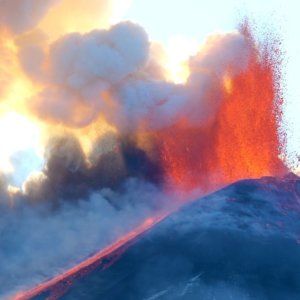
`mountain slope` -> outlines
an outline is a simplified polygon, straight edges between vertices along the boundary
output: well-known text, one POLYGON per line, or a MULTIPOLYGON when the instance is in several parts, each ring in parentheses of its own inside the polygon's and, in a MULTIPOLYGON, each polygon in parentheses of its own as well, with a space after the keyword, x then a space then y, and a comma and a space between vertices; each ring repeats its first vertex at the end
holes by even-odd
POLYGON ((300 299, 300 247, 299 243, 300 233, 300 178, 291 174, 281 179, 268 177, 257 180, 247 180, 241 181, 186 206, 166 219, 129 245, 123 247, 87 270, 58 284, 34 299, 46 299, 49 295, 54 299, 74 299, 137 300, 212 299, 270 299, 274 300, 290 299, 300 299))

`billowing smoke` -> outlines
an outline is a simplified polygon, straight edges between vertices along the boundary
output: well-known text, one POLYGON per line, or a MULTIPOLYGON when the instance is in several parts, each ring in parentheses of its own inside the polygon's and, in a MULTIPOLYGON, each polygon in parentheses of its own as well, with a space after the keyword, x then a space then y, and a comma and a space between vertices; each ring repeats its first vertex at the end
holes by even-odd
POLYGON ((43 1, 35 0, 1 0, 0 3, 1 6, 0 17, 1 26, 15 33, 22 33, 30 30, 35 27, 53 4, 59 0, 47 0, 43 1))
POLYGON ((127 180, 117 192, 107 188, 94 193, 78 201, 76 205, 65 201, 55 213, 45 205, 30 207, 24 204, 12 210, 0 204, 0 228, 1 232, 0 255, 1 262, 0 277, 0 299, 13 295, 18 291, 32 287, 62 272, 118 239, 124 234, 136 227, 146 219, 162 208, 167 201, 167 197, 154 185, 137 179, 127 180))
POLYGON ((32 174, 24 184, 24 193, 22 196, 29 201, 35 203, 48 202, 56 207, 63 201, 69 200, 69 201, 88 198, 90 193, 94 191, 98 191, 104 188, 109 188, 115 190, 119 190, 124 182, 129 178, 134 178, 160 186, 163 182, 163 171, 157 161, 152 161, 142 149, 139 149, 131 139, 108 134, 95 145, 89 164, 86 160, 83 152, 77 139, 73 136, 61 136, 50 139, 49 145, 46 149, 46 163, 42 172, 32 174))
POLYGON ((0 119, 11 111, 23 116, 31 125, 25 127, 13 116, 3 123, 11 133, 0 133, 0 138, 5 146, 0 151, 0 201, 0 260, 4 262, 0 272, 0 297, 9 291, 44 280, 77 262, 136 226, 149 216, 162 209, 168 199, 184 186, 184 193, 190 194, 194 189, 208 191, 241 178, 276 174, 286 170, 279 157, 281 143, 277 129, 276 100, 277 92, 273 66, 247 30, 211 35, 194 56, 186 59, 188 74, 180 84, 168 80, 162 46, 149 40, 147 33, 140 25, 127 21, 111 25, 117 1, 99 0, 81 1, 65 0, 0 0, 0 119), (19 172, 18 166, 7 163, 13 155, 19 155, 21 159, 28 161, 26 155, 21 157, 19 144, 14 142, 29 128, 37 129, 41 138, 40 145, 35 141, 29 150, 42 155, 43 167, 30 174, 20 189, 8 185, 9 179, 19 172), (263 147, 264 151, 257 150, 256 143, 263 147))
MULTIPOLYGON (((92 122, 98 117, 100 113, 105 111, 107 104, 102 96, 105 92, 142 68, 147 61, 149 48, 147 36, 143 29, 139 26, 128 22, 118 24, 114 26, 109 30, 95 31, 82 35, 75 33, 69 34, 63 37, 50 46, 49 53, 49 57, 45 58, 48 63, 48 67, 45 71, 45 87, 33 101, 33 110, 41 117, 48 118, 58 122, 62 122, 72 126, 86 126, 92 122), (76 112, 78 107, 82 108, 80 117, 76 112)), ((23 56, 24 63, 26 64, 26 57, 23 56)), ((32 53, 28 53, 30 57, 32 53)))
MULTIPOLYGON (((233 33, 211 37, 199 54, 190 60, 190 66, 191 74, 186 84, 179 85, 148 75, 150 43, 144 30, 139 25, 128 22, 115 25, 108 30, 94 31, 83 35, 75 33, 64 36, 50 46, 48 56, 43 55, 48 68, 39 72, 44 79, 43 90, 32 99, 31 105, 34 113, 43 118, 66 124, 75 127, 86 126, 94 121, 101 115, 110 123, 122 131, 136 131, 142 123, 146 128, 155 129, 172 125, 180 116, 198 125, 216 113, 222 97, 223 79, 228 71, 233 76, 245 70, 251 49, 251 43, 246 37, 238 33, 233 33)), ((21 57, 24 66, 28 66, 33 53, 29 52, 21 57)), ((36 74, 36 66, 32 69, 36 74)), ((41 62, 41 67, 46 63, 41 62)))

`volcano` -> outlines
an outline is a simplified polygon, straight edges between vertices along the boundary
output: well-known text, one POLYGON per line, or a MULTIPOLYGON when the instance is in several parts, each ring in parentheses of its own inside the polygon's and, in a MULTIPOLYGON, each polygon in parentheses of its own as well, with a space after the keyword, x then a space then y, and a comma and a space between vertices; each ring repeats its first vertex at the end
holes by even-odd
POLYGON ((271 177, 239 181, 220 190, 186 205, 132 240, 107 254, 91 265, 81 268, 75 273, 33 295, 31 299, 103 299, 107 300, 132 299, 154 300, 185 299, 221 299, 300 299, 300 247, 299 243, 300 225, 300 178, 292 173, 281 178, 271 177))
MULTIPOLYGON (((119 300, 192 299, 300 299, 300 259, 299 213, 300 179, 290 172, 299 172, 298 152, 289 147, 296 141, 289 128, 297 118, 290 118, 288 112, 292 95, 286 80, 287 65, 289 53, 279 27, 262 23, 254 16, 238 17, 235 27, 217 27, 203 40, 201 27, 205 28, 206 17, 193 22, 192 46, 187 38, 173 46, 165 39, 159 40, 134 20, 114 16, 125 2, 139 2, 119 0, 0 0, 0 164, 0 299, 26 300, 33 299, 89 299, 119 300)), ((203 11, 217 21, 218 6, 210 14, 203 5, 199 8, 183 2, 194 11, 203 11)), ((175 20, 184 28, 186 13, 175 20)), ((157 12, 164 12, 160 4, 152 19, 156 22, 157 12)), ((176 4, 170 3, 172 12, 176 4)))

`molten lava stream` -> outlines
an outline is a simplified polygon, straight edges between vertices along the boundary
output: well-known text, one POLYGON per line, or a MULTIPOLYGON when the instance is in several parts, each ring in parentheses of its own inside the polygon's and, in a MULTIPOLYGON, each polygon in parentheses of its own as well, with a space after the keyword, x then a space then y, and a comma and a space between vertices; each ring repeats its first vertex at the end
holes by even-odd
MULTIPOLYGON (((63 273, 59 275, 48 281, 43 282, 31 290, 20 292, 8 299, 13 300, 27 300, 37 296, 46 290, 51 288, 63 280, 70 279, 71 285, 72 281, 71 277, 76 274, 79 274, 78 278, 81 272, 85 273, 84 271, 89 267, 98 262, 119 249, 126 244, 133 241, 138 237, 147 231, 155 225, 165 219, 171 212, 167 213, 164 213, 154 218, 149 218, 143 223, 138 227, 122 237, 112 244, 106 247, 84 261, 75 266, 63 273)), ((56 296, 51 295, 52 300, 56 299, 60 296, 54 297, 56 296)), ((66 292, 65 289, 62 293, 66 292)))

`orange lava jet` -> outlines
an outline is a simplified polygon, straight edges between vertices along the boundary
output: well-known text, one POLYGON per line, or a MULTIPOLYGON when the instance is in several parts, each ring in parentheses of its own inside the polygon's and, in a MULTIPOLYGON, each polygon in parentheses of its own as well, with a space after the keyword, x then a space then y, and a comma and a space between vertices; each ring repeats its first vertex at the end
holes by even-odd
POLYGON ((255 178, 268 175, 280 176, 288 170, 280 158, 283 150, 284 137, 280 136, 278 128, 281 117, 281 109, 282 99, 280 93, 280 75, 279 71, 280 61, 280 52, 277 47, 276 41, 262 46, 259 52, 247 24, 242 26, 240 31, 249 41, 253 45, 247 69, 243 72, 235 76, 228 75, 224 80, 223 95, 222 102, 216 115, 209 124, 196 126, 192 128, 181 120, 175 125, 158 133, 157 138, 162 146, 160 151, 165 171, 171 181, 171 185, 179 186, 185 190, 190 190, 199 186, 204 191, 209 191, 243 178, 255 178))

